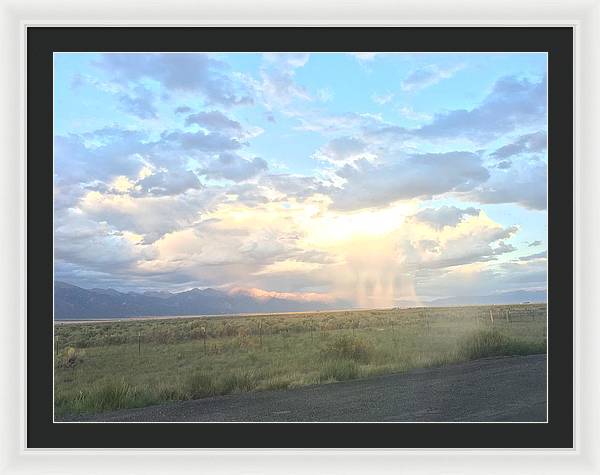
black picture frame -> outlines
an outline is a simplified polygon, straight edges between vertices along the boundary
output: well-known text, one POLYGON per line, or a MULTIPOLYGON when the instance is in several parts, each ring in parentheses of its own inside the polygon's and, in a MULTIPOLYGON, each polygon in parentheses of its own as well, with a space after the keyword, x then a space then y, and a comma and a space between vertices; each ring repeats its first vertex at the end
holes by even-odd
POLYGON ((27 446, 31 448, 438 448, 565 448, 573 446, 573 125, 573 29, 568 27, 493 27, 337 28, 159 27, 28 27, 27 32, 27 311, 27 446), (548 52, 548 303, 549 419, 547 423, 212 423, 132 423, 124 424, 102 423, 53 423, 52 408, 53 244, 53 169, 52 165, 53 123, 53 53, 62 51, 391 51, 548 52))

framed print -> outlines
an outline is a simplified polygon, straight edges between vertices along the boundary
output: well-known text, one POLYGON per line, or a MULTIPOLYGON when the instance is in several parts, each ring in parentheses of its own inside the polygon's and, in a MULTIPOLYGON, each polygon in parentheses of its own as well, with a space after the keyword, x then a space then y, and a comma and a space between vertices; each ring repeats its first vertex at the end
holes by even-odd
MULTIPOLYGON (((415 28, 66 29, 28 28, 28 102, 39 114, 28 113, 28 150, 49 150, 38 122, 52 116, 52 155, 45 161, 52 176, 52 214, 28 212, 30 236, 43 236, 41 226, 52 218, 52 233, 43 242, 27 239, 37 268, 45 251, 53 274, 29 273, 28 288, 40 288, 28 311, 28 359, 35 362, 43 335, 37 314, 51 314, 53 372, 45 379, 28 367, 28 387, 40 398, 43 385, 53 382, 50 407, 41 401, 28 405, 28 444, 40 444, 44 433, 96 432, 98 423, 169 423, 146 426, 137 444, 186 446, 184 433, 198 430, 188 422, 211 424, 211 439, 195 440, 194 445, 246 444, 251 431, 261 430, 264 444, 279 445, 281 429, 299 436, 321 424, 312 444, 356 445, 357 432, 386 435, 391 447, 420 447, 446 430, 459 447, 491 443, 478 434, 502 430, 509 434, 494 447, 572 447, 571 322, 562 316, 571 305, 570 256, 552 243, 569 244, 570 207, 553 207, 554 199, 567 204, 572 192, 568 166, 547 159, 571 150, 572 29, 445 29, 446 51, 434 51, 425 38, 436 30, 415 28), (158 40, 141 51, 127 39, 158 40), (410 438, 392 437, 403 424, 410 424, 410 438), (248 36, 244 50, 232 51, 232 41, 248 36), (477 50, 464 50, 473 34, 480 38, 477 50), (53 96, 37 81, 53 78, 53 96), (282 51, 266 50, 275 34, 282 51), (212 44, 216 52, 199 52, 197 44, 212 44), (109 50, 108 44, 129 45, 130 51, 109 50), (160 441, 152 430, 173 434, 160 441), (79 47, 66 51, 76 33, 79 47), (41 289, 54 290, 42 300, 41 289), (42 115, 42 103, 53 107, 42 115), (43 313, 43 301, 54 306, 43 313)), ((107 425, 113 444, 136 427, 107 425)), ((46 173, 36 163, 39 190, 46 173)), ((62 439, 51 435, 42 445, 62 439)))
POLYGON ((576 312, 582 281, 576 271, 584 206, 578 190, 577 144, 583 143, 577 115, 580 32, 579 25, 337 25, 233 24, 208 25, 23 25, 24 136, 23 336, 22 462, 35 452, 104 453, 106 472, 120 458, 151 451, 159 470, 183 452, 216 472, 244 459, 254 471, 261 456, 267 465, 319 454, 328 472, 360 471, 379 460, 403 460, 414 473, 437 464, 434 454, 447 454, 459 469, 485 453, 490 461, 510 453, 500 469, 532 471, 534 459, 560 471, 590 458, 580 406, 582 321, 576 312), (342 454, 349 458, 339 466, 331 462, 342 454))

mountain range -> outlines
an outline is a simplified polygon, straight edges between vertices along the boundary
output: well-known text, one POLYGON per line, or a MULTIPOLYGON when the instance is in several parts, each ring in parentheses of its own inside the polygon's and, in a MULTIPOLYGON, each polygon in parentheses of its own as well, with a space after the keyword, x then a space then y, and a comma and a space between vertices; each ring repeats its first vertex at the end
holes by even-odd
POLYGON ((246 313, 267 313, 326 310, 336 308, 346 308, 350 306, 347 302, 337 301, 330 303, 319 301, 295 300, 291 298, 282 298, 261 296, 257 297, 249 293, 239 292, 232 293, 209 288, 205 289, 194 289, 178 293, 164 292, 122 292, 112 289, 85 289, 65 282, 55 281, 54 288, 54 318, 58 320, 150 316, 214 315, 246 313))
POLYGON ((547 292, 543 290, 528 291, 524 290, 518 290, 482 296, 460 296, 436 299, 425 304, 427 306, 446 306, 469 305, 489 305, 529 303, 543 303, 547 302, 547 292))
MULTIPOLYGON (((351 308, 351 303, 340 300, 331 302, 315 301, 252 295, 244 292, 227 292, 210 288, 204 289, 195 288, 188 291, 174 293, 161 291, 139 292, 122 292, 112 289, 85 289, 65 282, 55 281, 54 288, 54 318, 58 320, 158 316, 215 315, 251 313, 266 313, 312 311, 351 308)), ((425 306, 482 305, 495 304, 513 304, 527 302, 535 303, 546 302, 546 291, 516 291, 484 296, 466 296, 435 299, 420 305, 425 306)), ((415 306, 414 302, 398 302, 396 306, 403 307, 415 306)))

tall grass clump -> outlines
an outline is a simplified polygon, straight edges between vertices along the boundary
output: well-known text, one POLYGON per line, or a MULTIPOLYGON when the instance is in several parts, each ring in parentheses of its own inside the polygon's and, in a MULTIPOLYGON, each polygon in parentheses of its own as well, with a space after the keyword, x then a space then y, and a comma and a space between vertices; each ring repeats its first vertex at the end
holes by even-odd
POLYGON ((214 377, 207 373, 202 371, 198 371, 190 375, 185 382, 184 391, 188 399, 199 399, 205 397, 213 396, 219 394, 219 392, 214 377))
POLYGON ((268 375, 256 370, 234 370, 234 371, 219 375, 212 374, 202 371, 195 372, 186 379, 184 389, 185 398, 190 399, 198 399, 212 396, 243 392, 253 391, 268 378, 268 375))
POLYGON ((57 404, 69 412, 77 413, 109 411, 128 408, 141 407, 150 404, 155 403, 156 399, 147 388, 139 388, 132 386, 123 380, 112 380, 96 384, 86 389, 79 392, 76 397, 70 400, 61 400, 64 398, 58 398, 57 404))
POLYGON ((358 378, 359 374, 359 368, 356 362, 348 359, 333 359, 324 362, 319 373, 318 380, 319 382, 334 381, 344 381, 358 378))
POLYGON ((369 361, 372 355, 372 348, 364 341, 358 338, 348 335, 341 335, 330 341, 322 351, 322 355, 324 358, 343 359, 358 362, 365 363, 369 361))
POLYGON ((519 340, 507 336, 495 330, 481 330, 470 335, 461 342, 459 349, 459 354, 463 359, 472 360, 487 357, 522 355, 545 353, 546 349, 544 342, 534 342, 519 340))

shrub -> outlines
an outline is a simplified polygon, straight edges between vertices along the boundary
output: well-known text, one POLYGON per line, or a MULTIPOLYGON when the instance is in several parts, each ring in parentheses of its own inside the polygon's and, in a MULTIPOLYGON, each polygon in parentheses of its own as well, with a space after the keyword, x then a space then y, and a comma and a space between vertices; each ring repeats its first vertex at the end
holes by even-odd
POLYGON ((544 343, 528 342, 514 339, 494 330, 484 330, 473 333, 463 340, 459 349, 459 354, 464 358, 470 360, 487 357, 538 354, 546 351, 546 347, 544 343))
POLYGON ((63 351, 61 360, 59 362, 59 366, 66 368, 72 368, 79 364, 83 362, 84 351, 78 349, 74 347, 66 347, 63 351))
POLYGON ((322 355, 327 358, 345 359, 357 362, 366 362, 370 359, 371 353, 371 347, 365 342, 358 338, 346 335, 342 335, 329 342, 322 352, 322 355))

